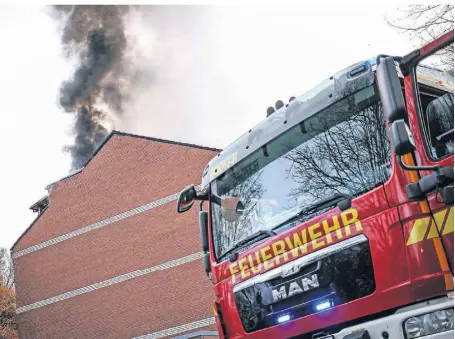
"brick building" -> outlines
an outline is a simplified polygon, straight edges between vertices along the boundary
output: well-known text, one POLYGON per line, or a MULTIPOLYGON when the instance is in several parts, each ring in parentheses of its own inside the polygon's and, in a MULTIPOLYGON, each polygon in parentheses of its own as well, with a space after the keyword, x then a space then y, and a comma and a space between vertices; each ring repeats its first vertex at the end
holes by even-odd
POLYGON ((49 194, 31 207, 39 215, 12 247, 16 281, 19 333, 21 339, 54 338, 212 338, 216 335, 212 308, 213 292, 203 270, 199 228, 197 224, 197 208, 186 214, 176 214, 175 209, 177 194, 190 183, 199 184, 203 168, 219 150, 198 146, 132 135, 114 131, 98 149, 82 170, 48 186, 49 194))

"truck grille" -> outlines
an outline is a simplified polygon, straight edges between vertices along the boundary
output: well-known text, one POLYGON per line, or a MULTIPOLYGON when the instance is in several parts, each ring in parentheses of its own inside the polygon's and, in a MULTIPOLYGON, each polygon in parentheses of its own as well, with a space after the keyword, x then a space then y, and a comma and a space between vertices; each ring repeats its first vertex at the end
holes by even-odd
POLYGON ((373 293, 375 289, 375 281, 369 245, 366 240, 324 257, 301 268, 296 273, 284 277, 275 275, 272 279, 260 282, 242 289, 233 291, 237 307, 245 332, 251 332, 276 325, 278 316, 288 313, 295 319, 318 312, 316 305, 322 302, 328 302, 330 307, 337 306, 373 293))

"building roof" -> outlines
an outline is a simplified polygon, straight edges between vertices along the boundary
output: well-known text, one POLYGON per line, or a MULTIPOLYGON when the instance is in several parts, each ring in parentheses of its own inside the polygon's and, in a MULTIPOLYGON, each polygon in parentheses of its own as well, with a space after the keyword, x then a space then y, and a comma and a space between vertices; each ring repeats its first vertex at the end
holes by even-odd
POLYGON ((13 251, 14 248, 25 235, 33 226, 38 220, 45 212, 48 209, 49 205, 46 205, 41 212, 33 221, 27 228, 20 236, 11 247, 10 250, 11 251, 13 251))
POLYGON ((194 144, 172 141, 173 140, 162 139, 145 136, 122 132, 115 130, 113 130, 97 148, 92 155, 87 161, 83 167, 72 173, 54 182, 53 182, 46 186, 46 190, 49 190, 54 185, 79 173, 83 171, 83 170, 89 163, 99 152, 106 143, 110 140, 113 135, 126 136, 136 138, 144 139, 156 142, 170 144, 195 148, 205 150, 217 152, 221 152, 221 149, 213 148, 194 144))
POLYGON ((42 198, 36 202, 31 206, 28 208, 34 212, 39 212, 44 210, 44 208, 48 206, 49 202, 48 196, 46 194, 46 196, 42 198))

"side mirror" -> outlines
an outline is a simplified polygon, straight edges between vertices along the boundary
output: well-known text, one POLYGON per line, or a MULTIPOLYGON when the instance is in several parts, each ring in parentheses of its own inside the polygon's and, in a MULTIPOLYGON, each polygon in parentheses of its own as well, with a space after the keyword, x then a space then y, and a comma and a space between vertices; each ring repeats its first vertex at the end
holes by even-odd
POLYGON ((396 155, 401 157, 406 154, 413 152, 415 149, 415 145, 414 140, 410 131, 403 119, 401 119, 393 122, 391 126, 391 130, 390 132, 392 147, 396 155))
POLYGON ((203 252, 207 252, 209 251, 208 230, 208 212, 204 211, 200 211, 199 215, 200 231, 201 240, 202 248, 203 252))
POLYGON ((429 175, 425 176, 418 181, 407 185, 406 188, 406 194, 409 199, 421 199, 425 198, 426 194, 430 193, 436 189, 440 189, 443 200, 445 204, 453 204, 453 188, 454 172, 452 167, 441 167, 438 171, 434 172, 429 175))
POLYGON ((181 192, 177 202, 177 211, 178 213, 182 213, 188 211, 192 206, 197 196, 196 190, 194 186, 195 185, 190 185, 187 187, 181 192))
POLYGON ((211 268, 210 259, 210 255, 209 253, 205 253, 203 256, 203 262, 204 270, 209 280, 211 280, 211 268))
POLYGON ((403 119, 393 121, 390 131, 390 136, 393 149, 398 161, 399 165, 404 169, 410 171, 422 170, 435 171, 439 173, 441 168, 439 165, 431 166, 409 166, 405 164, 402 160, 402 156, 412 152, 415 150, 415 143, 411 133, 409 129, 403 119))
POLYGON ((380 60, 379 58, 376 72, 378 88, 383 107, 383 112, 390 123, 405 117, 406 113, 405 104, 395 63, 393 57, 386 57, 380 60))

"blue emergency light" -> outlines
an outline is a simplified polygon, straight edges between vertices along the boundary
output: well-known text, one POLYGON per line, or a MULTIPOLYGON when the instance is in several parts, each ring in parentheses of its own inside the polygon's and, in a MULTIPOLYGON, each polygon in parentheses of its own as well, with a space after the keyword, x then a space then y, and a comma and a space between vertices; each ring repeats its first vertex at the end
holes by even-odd
POLYGON ((291 320, 291 315, 288 313, 284 313, 286 314, 283 314, 277 317, 277 323, 280 324, 285 322, 289 322, 287 321, 291 320))
POLYGON ((320 302, 316 304, 315 303, 315 307, 316 311, 323 311, 328 309, 332 307, 333 305, 332 301, 330 300, 324 300, 320 302))

